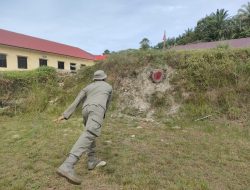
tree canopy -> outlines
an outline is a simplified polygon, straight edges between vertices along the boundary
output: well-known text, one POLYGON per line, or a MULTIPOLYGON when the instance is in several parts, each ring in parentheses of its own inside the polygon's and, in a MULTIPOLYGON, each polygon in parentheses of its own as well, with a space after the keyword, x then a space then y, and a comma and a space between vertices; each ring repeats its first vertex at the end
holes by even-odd
POLYGON ((141 42, 140 43, 141 47, 139 48, 145 50, 150 48, 150 42, 147 38, 143 38, 141 42))
MULTIPOLYGON (((177 37, 168 38, 166 41, 167 47, 170 47, 176 45, 184 45, 190 43, 206 42, 224 40, 242 38, 246 37, 250 37, 250 1, 246 4, 241 6, 236 15, 232 16, 229 15, 228 10, 222 9, 218 9, 210 14, 199 20, 194 28, 189 28, 182 34, 177 37)), ((163 42, 159 42, 159 43, 152 48, 159 49, 163 49, 163 42)))

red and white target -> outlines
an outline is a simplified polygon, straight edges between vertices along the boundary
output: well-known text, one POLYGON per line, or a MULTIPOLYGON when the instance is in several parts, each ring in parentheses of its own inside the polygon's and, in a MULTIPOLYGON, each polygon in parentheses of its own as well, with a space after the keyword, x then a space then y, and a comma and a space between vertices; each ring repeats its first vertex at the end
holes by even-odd
POLYGON ((157 83, 162 82, 162 81, 164 78, 164 74, 163 70, 159 69, 157 69, 151 72, 151 78, 153 82, 157 83))

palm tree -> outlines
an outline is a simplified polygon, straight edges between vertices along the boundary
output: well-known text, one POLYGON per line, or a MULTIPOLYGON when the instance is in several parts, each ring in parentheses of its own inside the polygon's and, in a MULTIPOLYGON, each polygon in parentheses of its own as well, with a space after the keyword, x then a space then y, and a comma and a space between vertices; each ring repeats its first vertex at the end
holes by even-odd
POLYGON ((212 15, 211 15, 214 19, 218 34, 218 39, 220 40, 224 38, 225 38, 225 33, 227 29, 226 25, 228 16, 228 11, 224 9, 217 9, 216 13, 212 13, 212 15))
POLYGON ((213 15, 215 17, 217 22, 220 23, 222 23, 227 19, 228 15, 228 11, 224 9, 217 9, 216 13, 212 13, 212 17, 213 15))
POLYGON ((242 5, 242 8, 238 10, 238 15, 243 19, 241 20, 245 20, 249 22, 250 22, 250 2, 246 3, 248 4, 242 5))
POLYGON ((187 28, 189 29, 185 30, 185 33, 182 35, 186 36, 190 36, 193 32, 193 29, 191 28, 187 28))

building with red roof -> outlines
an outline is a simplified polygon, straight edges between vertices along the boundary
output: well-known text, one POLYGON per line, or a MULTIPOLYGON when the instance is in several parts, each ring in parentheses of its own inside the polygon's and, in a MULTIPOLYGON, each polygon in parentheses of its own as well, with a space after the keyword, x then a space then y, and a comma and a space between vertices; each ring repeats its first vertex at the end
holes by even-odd
POLYGON ((96 55, 95 58, 96 61, 101 61, 106 59, 107 57, 107 55, 96 55))
POLYGON ((93 65, 95 60, 96 60, 96 56, 79 48, 55 42, 26 35, 0 29, 0 71, 15 70, 28 70, 37 68, 41 66, 51 66, 56 68, 60 70, 70 71, 74 71, 80 68, 80 67, 93 65))

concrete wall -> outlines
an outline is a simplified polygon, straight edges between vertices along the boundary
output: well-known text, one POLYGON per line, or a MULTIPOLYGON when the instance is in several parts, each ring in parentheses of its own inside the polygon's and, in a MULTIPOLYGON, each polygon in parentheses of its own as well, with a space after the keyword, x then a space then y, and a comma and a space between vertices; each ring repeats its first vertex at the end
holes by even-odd
POLYGON ((21 48, 12 47, 10 46, 0 45, 0 54, 6 54, 7 64, 7 68, 3 67, 0 67, 0 71, 4 71, 25 70, 30 70, 35 69, 39 67, 39 59, 46 59, 47 61, 47 66, 52 66, 50 67, 58 68, 58 61, 60 61, 64 62, 64 70, 66 71, 70 71, 70 63, 76 63, 76 69, 78 69, 83 65, 90 66, 94 64, 94 61, 77 58, 61 55, 43 52, 21 48), (18 63, 17 58, 19 56, 27 57, 27 69, 19 69, 18 67, 18 63))

